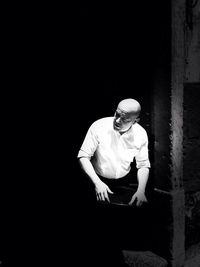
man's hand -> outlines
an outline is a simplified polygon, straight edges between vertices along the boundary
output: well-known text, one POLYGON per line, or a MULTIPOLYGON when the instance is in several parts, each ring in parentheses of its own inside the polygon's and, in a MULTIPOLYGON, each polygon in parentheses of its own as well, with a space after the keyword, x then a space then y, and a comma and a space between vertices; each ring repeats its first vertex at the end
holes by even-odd
POLYGON ((144 193, 142 192, 136 191, 136 192, 133 196, 130 202, 129 201, 129 205, 133 205, 136 200, 136 206, 138 206, 138 207, 142 205, 144 203, 148 202, 146 197, 144 193))
POLYGON ((113 194, 113 193, 106 184, 101 181, 99 182, 95 185, 95 189, 96 193, 97 201, 106 201, 110 202, 108 194, 109 193, 113 194))

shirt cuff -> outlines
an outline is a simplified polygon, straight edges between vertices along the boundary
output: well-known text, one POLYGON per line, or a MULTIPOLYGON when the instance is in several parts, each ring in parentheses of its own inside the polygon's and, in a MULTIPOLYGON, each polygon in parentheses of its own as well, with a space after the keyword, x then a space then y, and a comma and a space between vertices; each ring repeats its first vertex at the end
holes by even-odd
POLYGON ((136 167, 139 169, 140 168, 150 168, 151 166, 149 160, 143 160, 145 161, 141 161, 136 163, 136 167))
POLYGON ((79 150, 77 157, 78 158, 84 157, 91 158, 91 156, 89 154, 82 150, 79 150))

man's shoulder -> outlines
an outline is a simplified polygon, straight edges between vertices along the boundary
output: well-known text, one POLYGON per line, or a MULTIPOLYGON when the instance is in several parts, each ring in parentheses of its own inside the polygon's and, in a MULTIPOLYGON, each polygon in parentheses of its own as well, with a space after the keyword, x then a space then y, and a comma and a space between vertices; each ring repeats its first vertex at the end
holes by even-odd
POLYGON ((133 128, 134 132, 135 132, 141 135, 146 135, 147 133, 144 127, 138 123, 135 123, 133 128))

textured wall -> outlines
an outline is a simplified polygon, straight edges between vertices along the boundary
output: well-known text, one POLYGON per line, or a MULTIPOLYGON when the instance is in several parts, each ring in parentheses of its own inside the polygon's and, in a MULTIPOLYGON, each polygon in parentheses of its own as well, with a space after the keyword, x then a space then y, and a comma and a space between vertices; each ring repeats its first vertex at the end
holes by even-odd
POLYGON ((185 67, 186 73, 185 78, 187 82, 195 82, 200 81, 200 2, 198 1, 196 5, 192 8, 188 8, 187 11, 186 17, 185 32, 185 67))
POLYGON ((187 248, 192 245, 200 242, 200 169, 200 115, 199 117, 200 109, 200 1, 186 1, 186 14, 184 27, 185 33, 184 48, 185 46, 185 74, 184 97, 184 117, 183 130, 184 134, 183 143, 183 184, 185 192, 185 247, 187 248))
POLYGON ((184 5, 182 0, 178 0, 176 1, 172 1, 172 64, 171 87, 172 87, 171 94, 171 148, 171 173, 172 189, 179 189, 182 185, 182 177, 183 173, 182 150, 183 132, 182 128, 183 124, 183 92, 184 70, 184 37, 183 24, 185 13, 184 5))
POLYGON ((184 211, 184 191, 182 187, 183 173, 183 159, 182 161, 183 149, 182 145, 183 137, 183 92, 184 70, 184 32, 183 25, 185 12, 184 14, 184 0, 171 1, 172 6, 171 11, 171 31, 166 42, 170 43, 171 47, 168 54, 170 61, 169 65, 166 57, 161 58, 165 61, 165 66, 160 65, 155 77, 153 116, 153 124, 155 136, 155 184, 156 190, 154 195, 155 227, 157 234, 155 241, 155 251, 169 260, 171 266, 182 266, 185 257, 184 244, 184 232, 185 228, 184 211))
POLYGON ((200 242, 200 177, 200 115, 199 117, 200 109, 200 83, 186 83, 184 90, 184 128, 183 126, 184 134, 184 139, 183 146, 184 150, 183 167, 183 181, 184 189, 186 193, 185 198, 185 206, 186 228, 185 230, 186 248, 191 245, 200 242))
POLYGON ((195 191, 200 190, 200 115, 199 117, 200 109, 200 83, 195 83, 193 84, 185 84, 184 95, 184 141, 183 146, 184 144, 184 174, 183 176, 185 191, 195 191))

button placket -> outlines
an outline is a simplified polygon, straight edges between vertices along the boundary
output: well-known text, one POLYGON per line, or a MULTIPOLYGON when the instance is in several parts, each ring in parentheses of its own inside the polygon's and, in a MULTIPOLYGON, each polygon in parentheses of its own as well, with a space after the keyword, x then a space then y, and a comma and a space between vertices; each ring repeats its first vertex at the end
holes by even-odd
MULTIPOLYGON (((117 150, 119 156, 123 154, 124 152, 123 139, 121 135, 120 134, 119 139, 117 150)), ((116 172, 116 177, 119 177, 119 175, 121 171, 121 162, 118 163, 120 164, 117 165, 116 172)), ((121 157, 119 157, 118 161, 119 159, 119 162, 121 159, 121 157)))

